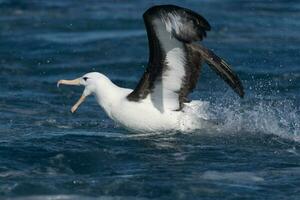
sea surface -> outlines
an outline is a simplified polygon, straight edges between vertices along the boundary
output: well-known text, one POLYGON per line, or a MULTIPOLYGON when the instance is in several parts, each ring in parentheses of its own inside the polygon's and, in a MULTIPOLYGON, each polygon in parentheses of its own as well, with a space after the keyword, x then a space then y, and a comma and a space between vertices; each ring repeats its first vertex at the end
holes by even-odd
POLYGON ((176 1, 130 1, 30 0, 0 0, 0 199, 109 199, 273 199, 300 199, 300 2, 296 0, 208 0, 176 1), (241 79, 246 93, 244 99, 240 99, 208 66, 204 66, 200 80, 191 98, 208 102, 211 119, 218 122, 218 128, 213 130, 201 130, 190 133, 158 133, 145 134, 128 132, 110 120, 91 96, 74 115, 69 110, 82 94, 83 87, 55 87, 58 79, 73 79, 92 71, 98 71, 106 75, 114 82, 123 87, 134 88, 147 65, 148 55, 147 38, 142 18, 143 12, 152 5, 170 3, 189 8, 202 14, 210 23, 212 28, 203 44, 230 63, 241 79))

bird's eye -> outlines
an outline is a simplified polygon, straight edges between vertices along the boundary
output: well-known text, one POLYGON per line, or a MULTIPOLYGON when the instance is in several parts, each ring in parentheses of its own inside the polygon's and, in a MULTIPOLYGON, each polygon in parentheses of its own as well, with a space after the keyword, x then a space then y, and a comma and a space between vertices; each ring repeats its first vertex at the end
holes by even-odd
POLYGON ((88 77, 83 77, 83 80, 86 81, 87 81, 88 77))

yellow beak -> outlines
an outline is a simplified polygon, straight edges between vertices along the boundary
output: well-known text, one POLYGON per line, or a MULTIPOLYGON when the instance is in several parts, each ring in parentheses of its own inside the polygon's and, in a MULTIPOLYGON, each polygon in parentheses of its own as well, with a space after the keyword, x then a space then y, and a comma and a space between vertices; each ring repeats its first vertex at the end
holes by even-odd
POLYGON ((71 85, 75 85, 79 86, 80 84, 80 78, 76 78, 78 79, 70 80, 59 80, 57 84, 57 87, 61 86, 60 85, 60 84, 71 85))
POLYGON ((71 112, 74 113, 81 104, 82 103, 83 103, 86 97, 87 96, 82 95, 79 99, 74 105, 71 109, 71 112))
MULTIPOLYGON (((60 84, 69 85, 74 85, 79 86, 80 84, 80 78, 72 80, 59 80, 57 84, 57 87, 61 86, 60 85, 60 84)), ((71 112, 74 113, 81 104, 82 103, 83 103, 86 97, 85 95, 82 95, 79 99, 74 105, 71 109, 71 112)))

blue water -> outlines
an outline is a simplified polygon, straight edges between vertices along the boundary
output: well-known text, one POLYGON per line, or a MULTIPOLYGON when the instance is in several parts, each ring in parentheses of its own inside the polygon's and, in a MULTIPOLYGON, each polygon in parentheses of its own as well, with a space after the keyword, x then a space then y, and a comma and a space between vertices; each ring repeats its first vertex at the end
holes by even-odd
POLYGON ((250 1, 234 0, 168 1, 194 10, 204 15, 213 27, 203 45, 212 49, 231 64, 244 84, 246 94, 244 99, 239 99, 221 79, 205 66, 192 98, 210 102, 208 111, 212 119, 219 122, 217 130, 204 130, 191 133, 138 134, 128 132, 112 122, 91 97, 81 106, 76 114, 71 114, 69 110, 81 95, 83 88, 71 87, 56 88, 56 80, 76 78, 92 70, 107 74, 117 85, 134 88, 148 61, 148 46, 142 18, 143 12, 155 2, 149 1, 87 1, 55 0, 48 1, 28 0, 0 0, 0 199, 177 199, 300 199, 300 15, 300 2, 296 0, 250 1))

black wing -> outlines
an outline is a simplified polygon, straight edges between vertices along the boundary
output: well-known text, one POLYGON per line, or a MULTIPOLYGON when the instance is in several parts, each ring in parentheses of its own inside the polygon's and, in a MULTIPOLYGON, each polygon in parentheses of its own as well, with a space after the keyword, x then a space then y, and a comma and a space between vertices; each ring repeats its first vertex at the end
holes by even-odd
POLYGON ((146 98, 149 94, 154 105, 162 112, 166 109, 178 110, 182 108, 183 104, 187 99, 186 97, 189 92, 193 90, 197 82, 202 61, 200 52, 193 50, 190 45, 191 42, 201 40, 206 36, 206 31, 210 31, 210 25, 202 16, 188 9, 172 5, 163 5, 161 6, 154 6, 146 11, 143 16, 147 32, 150 54, 147 68, 137 86, 132 93, 127 96, 128 100, 133 101, 138 101, 146 98))
POLYGON ((192 47, 195 51, 198 51, 201 55, 201 56, 205 61, 211 68, 214 71, 235 91, 241 98, 244 96, 244 91, 243 86, 240 80, 237 75, 233 72, 228 63, 225 62, 225 60, 219 57, 213 52, 210 50, 198 44, 193 44, 192 47))

